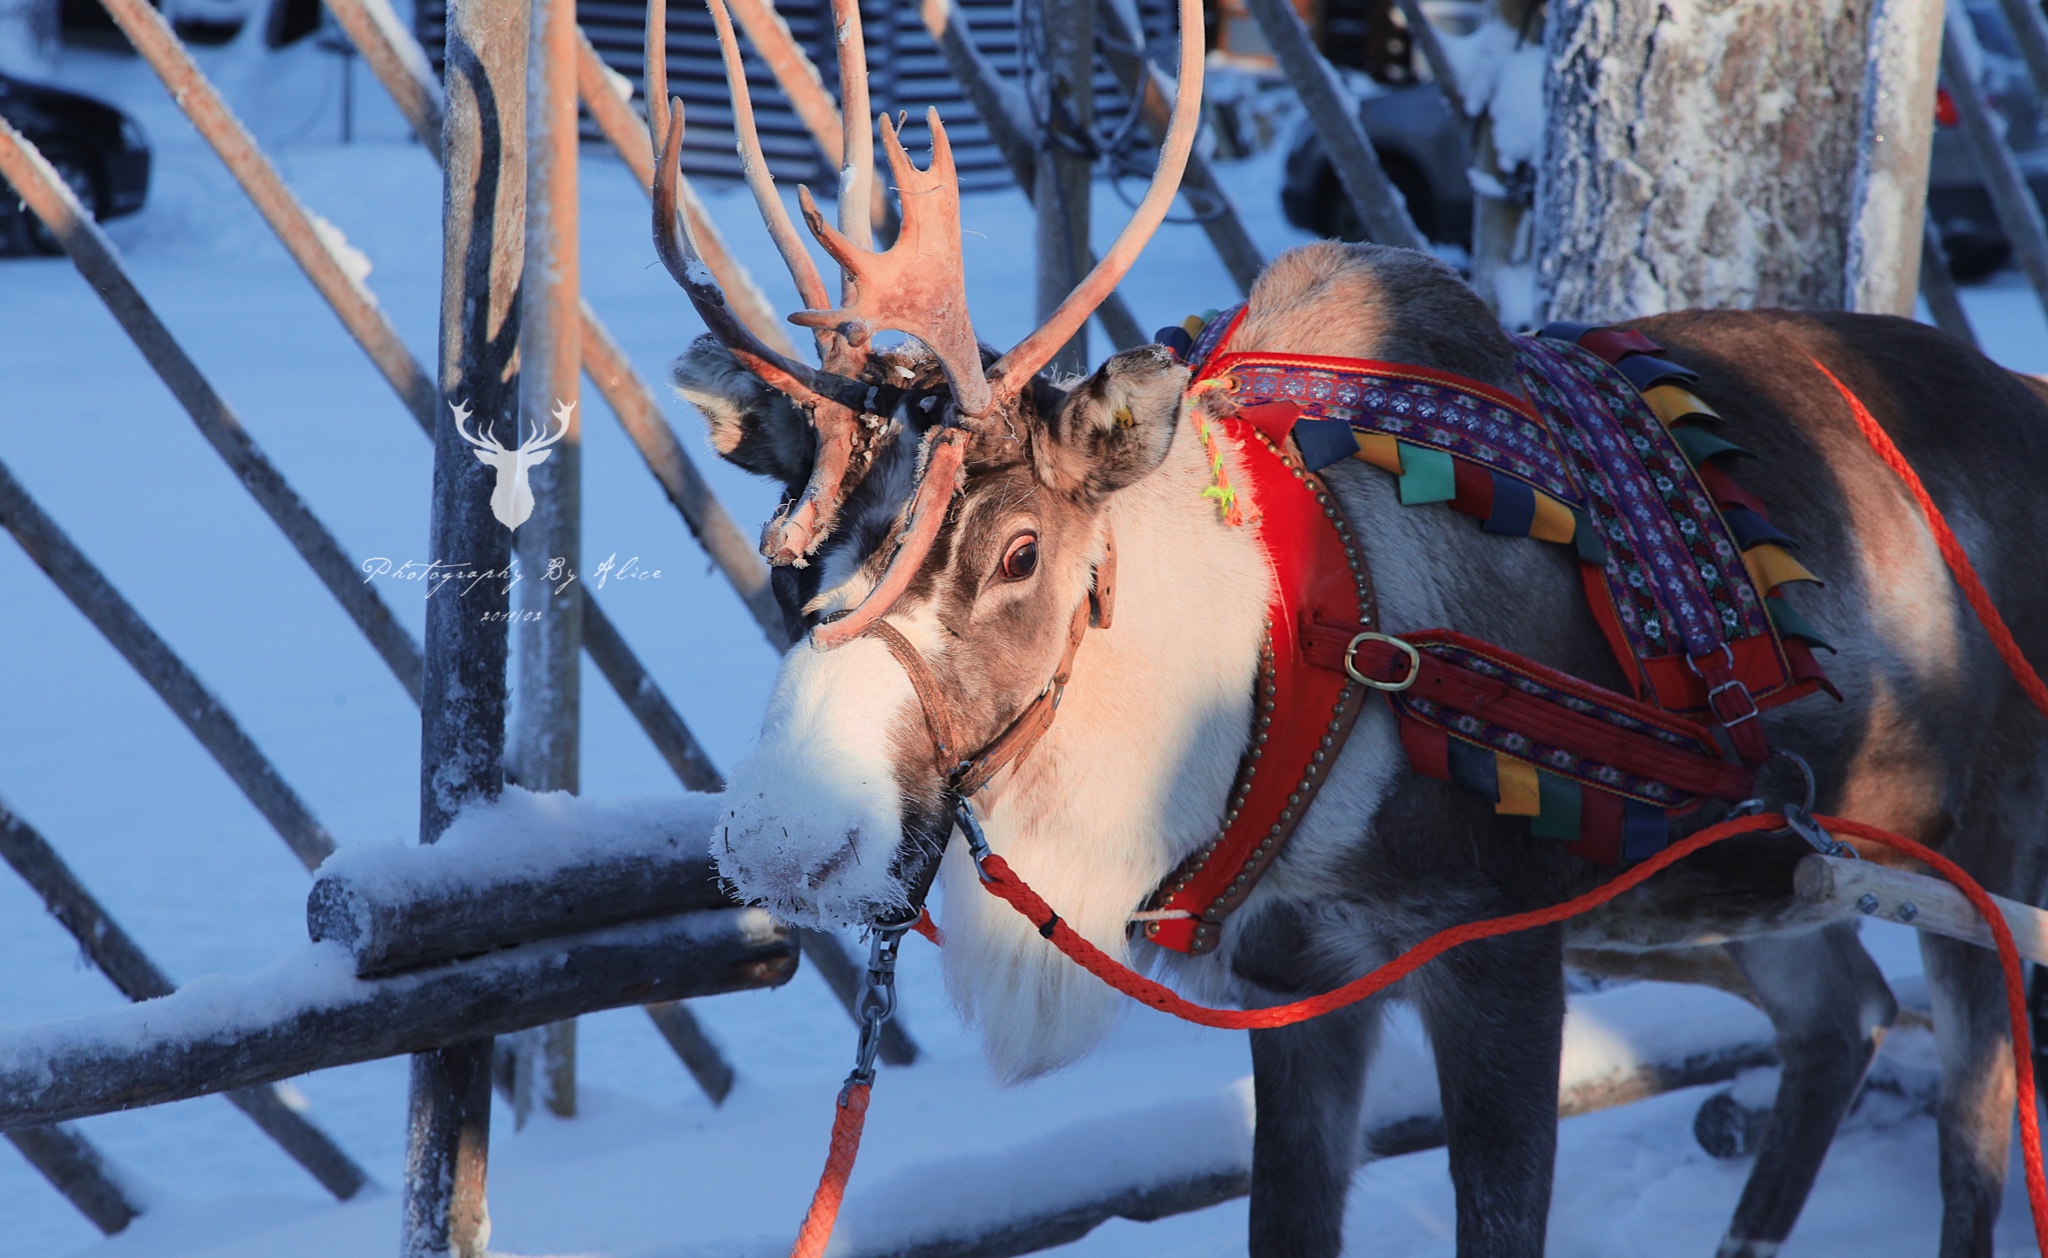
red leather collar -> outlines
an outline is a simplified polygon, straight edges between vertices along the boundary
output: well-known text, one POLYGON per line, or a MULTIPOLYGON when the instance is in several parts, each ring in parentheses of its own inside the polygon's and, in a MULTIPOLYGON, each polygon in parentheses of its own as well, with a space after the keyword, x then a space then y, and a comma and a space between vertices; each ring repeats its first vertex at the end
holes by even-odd
POLYGON ((1369 574, 1334 495, 1287 450, 1293 407, 1252 408, 1215 423, 1237 451, 1237 472, 1249 490, 1254 512, 1245 526, 1253 530, 1272 579, 1252 738, 1226 807, 1223 830, 1180 865, 1153 896, 1141 918, 1145 939, 1176 951, 1200 955, 1217 947, 1223 918, 1240 904, 1298 824, 1324 781, 1363 703, 1365 688, 1307 658, 1307 628, 1313 624, 1377 629, 1369 574))

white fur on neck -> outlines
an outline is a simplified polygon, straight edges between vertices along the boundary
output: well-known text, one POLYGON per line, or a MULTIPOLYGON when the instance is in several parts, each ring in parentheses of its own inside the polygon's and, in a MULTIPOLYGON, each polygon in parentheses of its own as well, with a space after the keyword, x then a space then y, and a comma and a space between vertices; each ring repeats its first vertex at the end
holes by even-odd
MULTIPOLYGON (((1085 636, 1058 717, 1024 763, 991 786, 985 826, 992 846, 1082 935, 1128 961, 1127 917, 1185 855, 1213 835, 1245 744, 1270 575, 1250 531, 1223 525, 1213 501, 1200 496, 1210 483, 1208 463, 1190 416, 1160 470, 1117 495, 1109 509, 1119 555, 1113 626, 1085 636)), ((945 974, 962 1015, 979 1025, 991 1066, 1004 1079, 1019 1080, 1072 1062, 1098 1043, 1127 999, 1058 953, 1019 913, 982 890, 957 838, 942 869, 945 974)))

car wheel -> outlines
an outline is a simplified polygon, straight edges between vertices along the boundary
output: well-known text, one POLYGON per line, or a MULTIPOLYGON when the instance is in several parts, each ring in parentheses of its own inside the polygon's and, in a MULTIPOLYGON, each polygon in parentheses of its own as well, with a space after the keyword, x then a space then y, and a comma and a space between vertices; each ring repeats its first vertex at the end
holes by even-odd
MULTIPOLYGON (((82 205, 97 219, 100 213, 101 201, 97 171, 90 159, 75 151, 64 147, 51 146, 45 150, 45 156, 82 205)), ((37 252, 48 255, 57 255, 64 252, 62 243, 34 213, 23 209, 30 246, 37 252)))
MULTIPOLYGON (((1401 159, 1380 154, 1381 166, 1389 181, 1406 202, 1411 218, 1425 238, 1433 241, 1437 239, 1433 196, 1425 180, 1415 168, 1401 159)), ((1362 223, 1334 169, 1326 166, 1326 172, 1319 184, 1319 201, 1325 207, 1322 214, 1326 235, 1331 238, 1351 242, 1365 241, 1367 236, 1362 223)))
POLYGON ((1943 242, 1943 251, 1947 258, 1951 275, 1957 282, 1970 283, 1986 278, 2003 266, 2011 257, 2011 247, 2007 241, 1995 237, 1971 234, 1946 238, 1943 242))

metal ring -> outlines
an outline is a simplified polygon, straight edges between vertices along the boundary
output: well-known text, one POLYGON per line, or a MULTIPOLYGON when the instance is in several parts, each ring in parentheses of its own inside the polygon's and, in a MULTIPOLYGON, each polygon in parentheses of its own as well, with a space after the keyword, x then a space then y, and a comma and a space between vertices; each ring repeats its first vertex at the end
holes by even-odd
POLYGON ((1344 658, 1344 670, 1351 679, 1374 689, 1389 692, 1403 691, 1413 686, 1419 677, 1421 662, 1420 653, 1414 646, 1395 636, 1366 630, 1358 634, 1348 644, 1344 658), (1409 675, 1397 682, 1388 682, 1360 673, 1355 665, 1355 653, 1360 644, 1369 640, 1380 641, 1396 647, 1407 655, 1409 663, 1409 675))

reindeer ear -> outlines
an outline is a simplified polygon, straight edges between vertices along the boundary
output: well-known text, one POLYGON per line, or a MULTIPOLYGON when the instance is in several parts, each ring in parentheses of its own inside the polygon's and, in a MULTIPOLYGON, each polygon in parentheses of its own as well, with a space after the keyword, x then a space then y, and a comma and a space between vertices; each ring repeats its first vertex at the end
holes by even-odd
POLYGON ((749 471, 779 480, 794 494, 810 479, 815 438, 810 423, 789 399, 746 371, 717 339, 709 334, 699 337, 670 368, 674 389, 700 411, 707 422, 711 444, 721 457, 749 471))
POLYGON ((1054 489, 1079 497, 1100 498, 1130 485, 1155 470, 1165 458, 1177 427, 1188 372, 1165 346, 1150 345, 1119 353, 1077 386, 1052 410, 1043 430, 1047 439, 1033 443, 1034 462, 1040 478, 1054 489))

